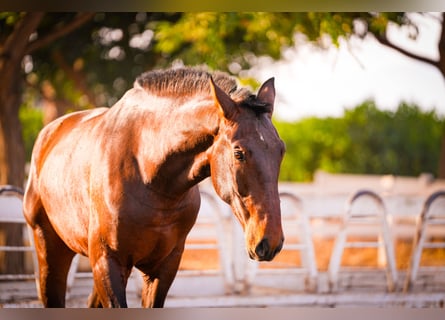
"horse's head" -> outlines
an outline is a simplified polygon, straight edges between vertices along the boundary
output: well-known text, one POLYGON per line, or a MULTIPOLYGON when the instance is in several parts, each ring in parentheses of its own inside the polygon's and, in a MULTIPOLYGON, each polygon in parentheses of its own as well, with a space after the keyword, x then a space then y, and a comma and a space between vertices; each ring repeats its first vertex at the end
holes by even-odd
POLYGON ((281 223, 280 201, 278 190, 278 177, 281 163, 285 149, 284 145, 271 121, 275 96, 274 82, 273 78, 265 82, 261 87, 257 95, 251 95, 239 101, 235 98, 232 98, 211 81, 212 92, 221 115, 219 129, 209 155, 211 175, 214 187, 219 196, 226 202, 231 205, 233 211, 244 229, 247 249, 250 257, 258 261, 272 260, 282 247, 284 239, 281 223))

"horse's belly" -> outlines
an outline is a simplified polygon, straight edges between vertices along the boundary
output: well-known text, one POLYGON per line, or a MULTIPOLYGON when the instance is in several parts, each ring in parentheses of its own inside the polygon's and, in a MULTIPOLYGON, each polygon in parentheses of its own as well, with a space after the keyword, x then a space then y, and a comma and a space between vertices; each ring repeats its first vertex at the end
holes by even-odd
POLYGON ((51 206, 47 211, 48 220, 50 221, 51 225, 58 235, 69 248, 73 251, 88 256, 88 223, 85 215, 83 215, 81 211, 74 210, 70 208, 59 208, 51 206))

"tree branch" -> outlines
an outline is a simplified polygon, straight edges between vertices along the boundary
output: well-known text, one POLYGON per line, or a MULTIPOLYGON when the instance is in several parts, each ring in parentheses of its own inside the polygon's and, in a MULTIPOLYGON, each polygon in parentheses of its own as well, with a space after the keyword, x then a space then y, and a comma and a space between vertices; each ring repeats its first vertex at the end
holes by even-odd
MULTIPOLYGON (((441 60, 445 59, 445 13, 442 13, 441 30, 440 38, 439 39, 438 48, 441 60)), ((445 72, 445 68, 443 71, 445 72)), ((445 77, 445 74, 444 75, 445 77)))
POLYGON ((68 64, 60 50, 55 49, 52 54, 53 59, 58 66, 66 73, 67 77, 71 79, 75 85, 76 88, 88 98, 88 102, 93 105, 95 104, 95 98, 92 92, 88 88, 86 84, 85 77, 83 73, 77 70, 74 70, 74 68, 68 64))
POLYGON ((37 12, 26 14, 16 25, 13 32, 8 36, 0 53, 0 70, 5 62, 10 65, 17 63, 19 63, 25 54, 27 44, 28 44, 30 34, 32 34, 38 26, 44 15, 44 13, 37 12))
POLYGON ((429 18, 437 21, 438 22, 442 23, 443 19, 442 16, 444 15, 438 16, 436 14, 428 13, 422 13, 422 15, 429 18))
POLYGON ((415 60, 429 64, 437 68, 439 68, 439 61, 434 60, 418 55, 400 47, 394 44, 387 39, 386 35, 382 35, 374 34, 375 38, 383 45, 395 50, 402 54, 415 60))
POLYGON ((79 13, 73 20, 66 24, 54 30, 48 34, 43 37, 36 40, 30 43, 27 48, 27 55, 45 46, 59 38, 69 33, 78 28, 85 23, 94 17, 94 13, 79 13))

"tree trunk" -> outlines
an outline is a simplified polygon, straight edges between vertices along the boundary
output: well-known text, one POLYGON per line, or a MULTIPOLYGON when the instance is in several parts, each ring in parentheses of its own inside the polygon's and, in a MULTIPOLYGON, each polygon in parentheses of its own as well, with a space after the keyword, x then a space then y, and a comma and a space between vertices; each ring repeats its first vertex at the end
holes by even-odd
MULTIPOLYGON (((439 40, 438 46, 439 56, 439 61, 437 66, 442 75, 445 83, 445 14, 442 14, 442 27, 441 34, 439 40)), ((442 142, 440 148, 439 160, 438 169, 438 174, 437 179, 445 179, 445 123, 443 123, 442 138, 442 142)))
POLYGON ((19 108, 21 100, 21 81, 20 66, 16 69, 16 74, 8 81, 10 86, 6 85, 4 81, 0 81, 0 112, 0 145, 1 149, 0 158, 0 184, 11 184, 23 188, 25 176, 24 172, 25 160, 24 144, 21 133, 21 124, 19 118, 19 108), (5 87, 9 87, 9 90, 4 90, 5 87))
MULTIPOLYGON (((18 187, 23 188, 25 177, 24 171, 25 163, 25 157, 24 146, 21 134, 21 126, 18 114, 18 106, 21 100, 20 87, 20 68, 17 68, 17 74, 10 81, 10 88, 9 93, 0 88, 0 103, 2 107, 0 119, 0 184, 10 184, 18 187)), ((24 254, 21 252, 7 252, 5 255, 5 262, 3 268, 6 273, 23 273, 24 269, 24 254)), ((18 224, 2 224, 1 228, 4 232, 6 245, 21 245, 23 241, 22 238, 22 226, 18 224)), ((0 83, 0 87, 4 89, 4 83, 0 83)))
MULTIPOLYGON (((14 30, 6 39, 5 43, 0 44, 1 51, 0 60, 0 184, 9 184, 23 188, 25 179, 25 156, 24 145, 21 133, 21 124, 19 118, 19 109, 22 97, 22 82, 21 63, 26 51, 26 48, 30 34, 35 31, 43 16, 43 13, 32 13, 26 15, 16 26, 14 30)), ((24 255, 20 252, 8 252, 5 256, 5 265, 3 269, 8 273, 22 273, 24 270, 24 255)), ((7 245, 20 245, 22 242, 22 226, 13 224, 3 225, 3 229, 5 236, 7 245)))
MULTIPOLYGON (((439 57, 438 68, 442 75, 445 82, 445 12, 442 15, 442 27, 438 45, 439 57)), ((440 153, 438 169, 438 179, 445 179, 445 122, 444 124, 441 148, 440 153)))

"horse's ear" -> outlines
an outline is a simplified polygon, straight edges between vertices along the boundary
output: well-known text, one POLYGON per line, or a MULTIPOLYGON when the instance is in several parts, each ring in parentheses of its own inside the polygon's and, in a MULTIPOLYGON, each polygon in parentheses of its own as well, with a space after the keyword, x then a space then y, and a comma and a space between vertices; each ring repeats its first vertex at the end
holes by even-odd
POLYGON ((232 118, 236 111, 238 107, 237 107, 235 102, 231 99, 229 95, 227 94, 220 88, 215 83, 212 77, 210 77, 210 82, 211 92, 214 99, 216 103, 219 107, 221 111, 225 118, 230 119, 232 118))
POLYGON ((268 114, 272 115, 274 109, 275 93, 274 81, 274 77, 273 77, 268 80, 264 82, 258 92, 257 96, 257 100, 260 102, 265 103, 267 108, 269 109, 268 114))

